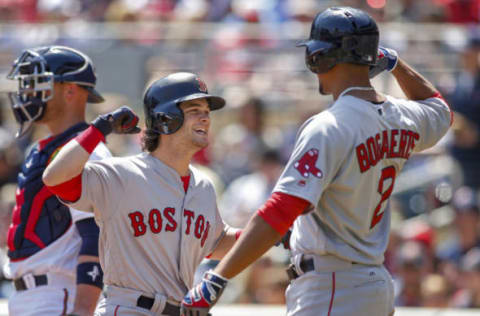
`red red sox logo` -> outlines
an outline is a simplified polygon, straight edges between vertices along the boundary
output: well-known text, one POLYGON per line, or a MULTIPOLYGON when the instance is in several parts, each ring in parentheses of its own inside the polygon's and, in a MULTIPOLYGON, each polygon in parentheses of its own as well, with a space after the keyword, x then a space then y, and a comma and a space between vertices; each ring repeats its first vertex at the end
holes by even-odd
POLYGON ((205 82, 199 78, 197 76, 196 80, 198 81, 199 86, 199 90, 205 93, 209 92, 207 90, 207 86, 205 82))
POLYGON ((315 148, 311 148, 297 161, 295 162, 294 166, 298 171, 304 178, 309 178, 310 174, 318 178, 322 178, 323 174, 321 170, 315 166, 318 159, 319 154, 319 150, 315 148))

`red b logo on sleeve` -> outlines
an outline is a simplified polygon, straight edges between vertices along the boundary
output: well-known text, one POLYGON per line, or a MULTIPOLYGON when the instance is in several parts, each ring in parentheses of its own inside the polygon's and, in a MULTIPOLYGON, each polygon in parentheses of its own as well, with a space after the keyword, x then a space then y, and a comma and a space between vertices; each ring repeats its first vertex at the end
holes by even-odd
POLYGON ((323 174, 321 170, 316 167, 315 165, 317 161, 319 153, 318 149, 312 148, 306 152, 299 160, 295 162, 294 166, 303 177, 308 178, 311 174, 318 178, 322 178, 323 174))

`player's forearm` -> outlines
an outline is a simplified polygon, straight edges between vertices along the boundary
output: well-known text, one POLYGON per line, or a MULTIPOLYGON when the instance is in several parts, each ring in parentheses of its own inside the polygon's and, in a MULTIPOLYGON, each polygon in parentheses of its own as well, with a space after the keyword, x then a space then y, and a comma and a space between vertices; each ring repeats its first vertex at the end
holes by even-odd
POLYGON ((398 83, 408 99, 413 100, 424 100, 431 97, 437 93, 438 93, 437 89, 424 77, 416 71, 403 60, 399 57, 397 66, 393 69, 392 73, 395 77, 398 83))
MULTIPOLYGON (((100 295, 102 290, 100 287, 94 285, 83 283, 79 283, 76 287, 76 294, 74 304, 74 310, 73 314, 82 316, 85 315, 91 316, 94 312, 100 295)), ((83 263, 94 262, 99 262, 98 256, 86 255, 79 255, 78 260, 79 265, 83 263)), ((96 278, 100 277, 97 274, 96 278)))
POLYGON ((90 155, 76 140, 72 140, 64 146, 52 162, 47 167, 43 174, 43 181, 48 186, 55 186, 65 182, 79 175, 82 171, 85 164, 88 160, 90 155))
POLYGON ((78 284, 76 288, 76 295, 74 305, 74 309, 73 314, 81 316, 90 316, 94 313, 100 294, 102 290, 95 286, 84 284, 78 284))
POLYGON ((232 247, 236 241, 236 235, 237 229, 229 229, 225 235, 222 239, 218 244, 214 251, 209 258, 212 259, 219 260, 223 258, 232 247))
POLYGON ((260 257, 283 237, 267 223, 256 213, 249 222, 239 239, 214 270, 215 272, 228 279, 233 277, 240 273, 249 265, 255 261, 260 257))

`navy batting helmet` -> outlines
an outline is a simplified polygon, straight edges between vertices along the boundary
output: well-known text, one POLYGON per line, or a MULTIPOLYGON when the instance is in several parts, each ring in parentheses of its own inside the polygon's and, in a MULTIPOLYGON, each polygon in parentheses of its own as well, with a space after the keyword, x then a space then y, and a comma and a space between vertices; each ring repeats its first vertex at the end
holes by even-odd
POLYGON ((72 48, 61 46, 48 46, 25 50, 14 62, 11 70, 7 76, 8 79, 14 80, 18 80, 19 83, 17 91, 9 93, 9 96, 15 117, 21 126, 17 136, 24 134, 31 126, 33 122, 41 119, 45 112, 46 102, 52 98, 54 93, 53 86, 54 82, 72 82, 88 90, 88 102, 93 103, 99 103, 104 101, 103 97, 95 90, 96 77, 93 63, 88 56, 72 48))
POLYGON ((222 108, 225 104, 225 100, 220 97, 208 94, 207 86, 197 75, 190 73, 180 72, 171 74, 152 83, 147 89, 144 96, 144 108, 146 124, 147 129, 162 134, 171 134, 175 132, 182 126, 184 119, 183 111, 178 107, 181 102, 203 98, 206 98, 211 111, 222 108))
POLYGON ((311 29, 310 38, 297 44, 298 47, 306 46, 306 53, 305 57, 307 66, 313 73, 325 73, 339 63, 349 63, 369 65, 376 65, 379 36, 379 32, 375 21, 366 13, 361 10, 349 7, 332 7, 318 14, 312 23, 311 29))

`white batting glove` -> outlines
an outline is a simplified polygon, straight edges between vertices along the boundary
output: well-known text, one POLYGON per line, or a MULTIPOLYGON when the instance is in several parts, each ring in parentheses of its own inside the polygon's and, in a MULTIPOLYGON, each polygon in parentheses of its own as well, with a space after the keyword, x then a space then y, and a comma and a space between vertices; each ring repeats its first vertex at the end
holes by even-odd
POLYGON ((369 78, 373 78, 382 72, 386 70, 386 71, 391 72, 396 66, 398 62, 398 53, 392 49, 379 46, 378 50, 377 63, 376 65, 370 67, 369 74, 369 78))

